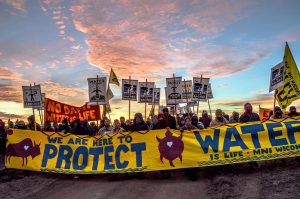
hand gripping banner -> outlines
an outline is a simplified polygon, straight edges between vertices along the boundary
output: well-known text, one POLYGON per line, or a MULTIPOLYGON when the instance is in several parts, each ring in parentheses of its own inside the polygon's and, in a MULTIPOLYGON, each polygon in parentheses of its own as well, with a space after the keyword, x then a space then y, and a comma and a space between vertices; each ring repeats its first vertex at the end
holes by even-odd
POLYGON ((203 130, 184 131, 163 129, 144 132, 118 133, 101 136, 92 137, 84 136, 77 136, 69 134, 27 131, 25 130, 8 130, 8 140, 5 160, 7 168, 12 168, 48 172, 72 174, 120 173, 125 172, 133 172, 163 170, 198 167, 221 165, 283 158, 300 156, 300 117, 277 121, 258 122, 243 124, 231 124, 203 130))

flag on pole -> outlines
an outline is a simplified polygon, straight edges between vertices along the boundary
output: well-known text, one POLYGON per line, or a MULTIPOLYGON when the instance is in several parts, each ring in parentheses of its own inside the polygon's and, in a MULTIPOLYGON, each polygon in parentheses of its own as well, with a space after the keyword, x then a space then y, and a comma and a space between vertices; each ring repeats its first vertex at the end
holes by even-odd
POLYGON ((285 63, 284 70, 284 84, 283 86, 278 88, 277 90, 276 99, 279 105, 282 109, 286 109, 292 102, 298 99, 300 99, 300 78, 298 69, 292 54, 288 45, 288 43, 286 43, 284 56, 283 61, 285 63))
POLYGON ((114 96, 114 95, 111 89, 110 90, 110 86, 108 84, 107 95, 107 99, 109 100, 113 98, 114 96))
POLYGON ((272 111, 272 109, 264 108, 259 107, 259 116, 261 121, 265 121, 268 120, 271 115, 270 114, 272 111))
POLYGON ((111 112, 111 108, 109 102, 107 104, 103 106, 103 111, 102 116, 105 117, 106 115, 107 114, 111 112))
POLYGON ((118 86, 120 85, 117 77, 115 73, 111 67, 110 77, 109 78, 109 82, 110 84, 114 84, 118 86))

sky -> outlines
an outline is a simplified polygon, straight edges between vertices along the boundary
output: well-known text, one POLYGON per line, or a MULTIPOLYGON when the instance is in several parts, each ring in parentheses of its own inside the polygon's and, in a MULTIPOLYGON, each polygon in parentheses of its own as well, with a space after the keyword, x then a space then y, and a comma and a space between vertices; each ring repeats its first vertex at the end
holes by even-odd
MULTIPOLYGON (((198 76, 210 77, 214 97, 211 101, 212 112, 219 107, 229 114, 233 111, 242 112, 244 102, 251 102, 256 112, 259 106, 269 108, 273 107, 273 93, 269 93, 269 84, 270 68, 282 61, 285 43, 288 42, 296 62, 300 64, 300 28, 299 24, 300 14, 300 1, 295 0, 150 0, 35 0, 0 0, 0 119, 14 119, 28 117, 33 110, 23 108, 21 85, 40 84, 46 97, 79 107, 88 101, 87 77, 108 76, 112 67, 119 79, 131 77, 140 81, 154 81, 157 87, 164 88, 166 84, 165 78, 174 74, 188 80, 198 76)), ((115 96, 111 101, 112 112, 111 117, 128 116, 128 101, 121 101, 121 87, 111 85, 115 96)), ((144 104, 132 103, 132 114, 139 112, 144 113, 144 104)), ((206 102, 200 102, 200 111, 209 109, 206 102)), ((300 99, 292 104, 300 108, 300 99)), ((163 91, 161 104, 165 104, 165 96, 163 91)))

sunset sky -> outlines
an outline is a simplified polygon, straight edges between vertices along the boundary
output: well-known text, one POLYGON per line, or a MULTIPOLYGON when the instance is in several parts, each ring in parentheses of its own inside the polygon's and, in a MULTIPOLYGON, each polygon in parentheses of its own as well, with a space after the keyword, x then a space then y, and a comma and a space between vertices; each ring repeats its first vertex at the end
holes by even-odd
MULTIPOLYGON (((73 1, 59 0, 0 0, 0 119, 28 117, 33 110, 23 108, 21 86, 32 83, 41 84, 46 97, 81 107, 88 99, 87 78, 99 76, 108 76, 110 69, 113 68, 119 79, 131 77, 140 81, 155 81, 157 87, 165 88, 165 77, 171 77, 173 73, 186 79, 202 75, 211 79, 214 98, 211 102, 212 110, 221 108, 230 115, 233 110, 241 111, 244 102, 252 102, 256 111, 259 104, 263 107, 273 107, 273 94, 269 92, 269 77, 271 67, 281 62, 283 56, 285 41, 289 42, 290 47, 297 64, 300 65, 300 1, 296 0, 158 0, 77 0, 73 1)), ((121 101, 121 87, 111 86, 115 96, 111 101, 112 118, 128 115, 128 101, 121 101)), ((139 111, 144 113, 144 104, 132 103, 132 114, 139 111)), ((202 102, 199 110, 208 109, 207 104, 202 102)), ((163 88, 161 104, 165 104, 163 88)), ((293 103, 300 109, 300 100, 293 103)))

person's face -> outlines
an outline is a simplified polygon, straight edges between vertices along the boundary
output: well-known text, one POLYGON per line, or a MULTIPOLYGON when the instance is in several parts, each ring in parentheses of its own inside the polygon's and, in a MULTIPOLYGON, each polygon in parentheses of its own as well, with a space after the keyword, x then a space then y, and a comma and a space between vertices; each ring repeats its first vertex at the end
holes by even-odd
POLYGON ((191 124, 191 120, 190 119, 186 119, 185 121, 185 125, 188 126, 192 125, 191 124))
POLYGON ((110 125, 110 121, 107 119, 105 119, 104 124, 105 126, 109 126, 110 125))
POLYGON ((166 109, 163 113, 166 118, 169 114, 169 113, 166 109))
POLYGON ((216 117, 219 121, 220 120, 222 119, 222 115, 220 114, 221 115, 216 115, 216 117))
POLYGON ((122 118, 121 116, 120 121, 121 123, 125 123, 125 118, 122 118))
POLYGON ((246 104, 244 110, 245 108, 245 112, 248 113, 252 113, 252 105, 248 104, 246 104))
POLYGON ((120 122, 118 121, 114 121, 114 126, 116 129, 120 128, 120 122))
POLYGON ((137 116, 136 119, 136 123, 141 123, 142 121, 141 117, 139 116, 137 116))
POLYGON ((202 111, 202 116, 207 116, 207 112, 205 110, 203 113, 202 111))
POLYGON ((280 111, 279 109, 275 111, 275 113, 277 116, 281 115, 281 109, 280 111))
POLYGON ((184 126, 185 122, 183 118, 181 121, 181 125, 182 123, 184 126))

